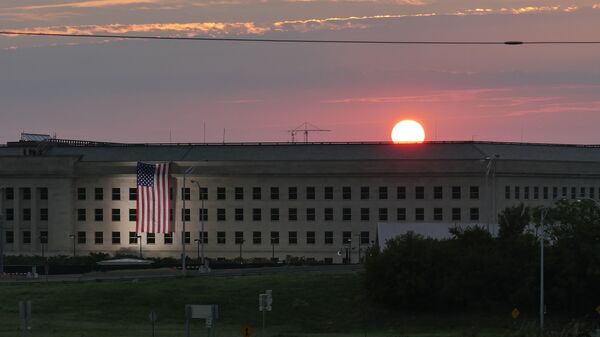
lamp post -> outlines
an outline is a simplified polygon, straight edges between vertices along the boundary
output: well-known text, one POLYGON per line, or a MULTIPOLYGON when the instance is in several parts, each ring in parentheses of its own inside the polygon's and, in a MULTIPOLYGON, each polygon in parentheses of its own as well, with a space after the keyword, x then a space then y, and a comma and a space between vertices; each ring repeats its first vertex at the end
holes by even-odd
POLYGON ((275 241, 273 237, 271 237, 272 254, 272 262, 275 262, 275 241))
POLYGON ((142 252, 142 237, 141 235, 137 235, 136 238, 138 240, 139 246, 139 258, 142 259, 143 259, 142 252))
POLYGON ((205 261, 204 256, 204 220, 206 209, 205 211, 204 204, 204 197, 202 194, 202 189, 199 182, 195 180, 191 180, 191 182, 196 184, 198 188, 201 201, 201 206, 202 212, 200 217, 201 223, 200 240, 199 244, 200 248, 200 267, 199 271, 204 271, 204 265, 205 261))
POLYGON ((543 336, 544 326, 544 250, 545 230, 544 223, 547 210, 546 208, 542 208, 540 216, 540 224, 541 228, 540 233, 540 300, 539 317, 540 331, 540 335, 543 336))
POLYGON ((46 236, 40 236, 39 238, 41 246, 42 259, 44 262, 44 271, 46 279, 47 281, 48 277, 48 262, 46 258, 45 257, 45 245, 47 242, 48 237, 46 236))
MULTIPOLYGON (((200 255, 200 251, 201 239, 196 239, 194 240, 197 244, 197 259, 199 266, 199 270, 200 270, 202 265, 201 262, 200 255)), ((200 234, 200 237, 202 237, 202 234, 200 234)))
POLYGON ((69 238, 71 238, 73 242, 73 257, 77 256, 76 255, 76 235, 72 234, 71 235, 70 233, 69 238))
POLYGON ((495 153, 492 157, 486 157, 480 161, 487 162, 485 176, 486 195, 489 198, 488 203, 488 208, 487 227, 488 233, 490 230, 490 226, 492 222, 492 217, 495 217, 495 200, 496 196, 495 185, 496 163, 497 159, 501 156, 495 153), (490 182, 490 173, 492 177, 490 182))
POLYGON ((240 248, 239 249, 239 255, 241 265, 243 263, 242 252, 242 247, 245 241, 243 238, 239 243, 240 248))

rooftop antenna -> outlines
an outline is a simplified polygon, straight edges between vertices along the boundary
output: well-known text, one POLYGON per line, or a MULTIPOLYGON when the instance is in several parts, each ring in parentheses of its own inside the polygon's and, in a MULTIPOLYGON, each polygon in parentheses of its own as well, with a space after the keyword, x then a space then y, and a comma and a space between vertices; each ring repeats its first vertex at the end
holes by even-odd
POLYGON ((222 143, 225 144, 225 138, 226 128, 223 128, 223 134, 222 143))
POLYGON ((314 125, 307 122, 304 122, 304 123, 294 129, 286 131, 291 134, 291 143, 295 143, 296 138, 295 138, 297 133, 302 132, 304 135, 304 142, 308 144, 309 138, 309 133, 312 132, 329 132, 332 130, 322 129, 314 125))

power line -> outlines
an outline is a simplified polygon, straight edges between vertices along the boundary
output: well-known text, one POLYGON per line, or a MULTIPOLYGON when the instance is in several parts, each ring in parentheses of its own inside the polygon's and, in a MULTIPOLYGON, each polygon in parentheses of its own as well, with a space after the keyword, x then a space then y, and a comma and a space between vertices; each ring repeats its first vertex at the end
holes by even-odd
POLYGON ((0 35, 11 35, 28 36, 51 37, 88 38, 121 39, 163 40, 203 41, 228 42, 252 42, 275 43, 304 43, 327 44, 399 44, 422 45, 526 45, 577 44, 600 44, 600 41, 499 41, 423 41, 409 40, 405 41, 391 40, 336 40, 304 39, 278 39, 256 38, 226 38, 204 37, 179 37, 157 36, 116 35, 92 34, 41 33, 36 32, 0 31, 0 35))

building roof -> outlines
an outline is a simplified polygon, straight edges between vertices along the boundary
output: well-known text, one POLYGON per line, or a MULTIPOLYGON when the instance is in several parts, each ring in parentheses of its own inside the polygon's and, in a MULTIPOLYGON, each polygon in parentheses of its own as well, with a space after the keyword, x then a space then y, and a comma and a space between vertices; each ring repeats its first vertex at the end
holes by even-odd
POLYGON ((473 141, 461 142, 427 142, 419 144, 395 144, 388 142, 336 143, 240 143, 210 144, 126 144, 60 140, 55 139, 41 142, 24 141, 9 143, 0 149, 0 156, 19 156, 26 155, 49 156, 75 156, 86 162, 108 161, 124 162, 147 161, 341 161, 364 160, 479 160, 487 158, 497 158, 503 160, 564 161, 600 162, 600 145, 575 145, 518 143, 478 142, 473 141))

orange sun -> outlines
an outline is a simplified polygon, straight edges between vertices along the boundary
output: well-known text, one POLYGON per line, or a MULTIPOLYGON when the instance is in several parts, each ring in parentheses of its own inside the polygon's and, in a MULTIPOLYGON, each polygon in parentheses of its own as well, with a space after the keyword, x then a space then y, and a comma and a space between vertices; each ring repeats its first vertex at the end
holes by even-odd
POLYGON ((413 120, 402 120, 396 124, 393 128, 391 135, 392 141, 395 143, 422 143, 425 139, 425 133, 423 127, 417 122, 413 120))

